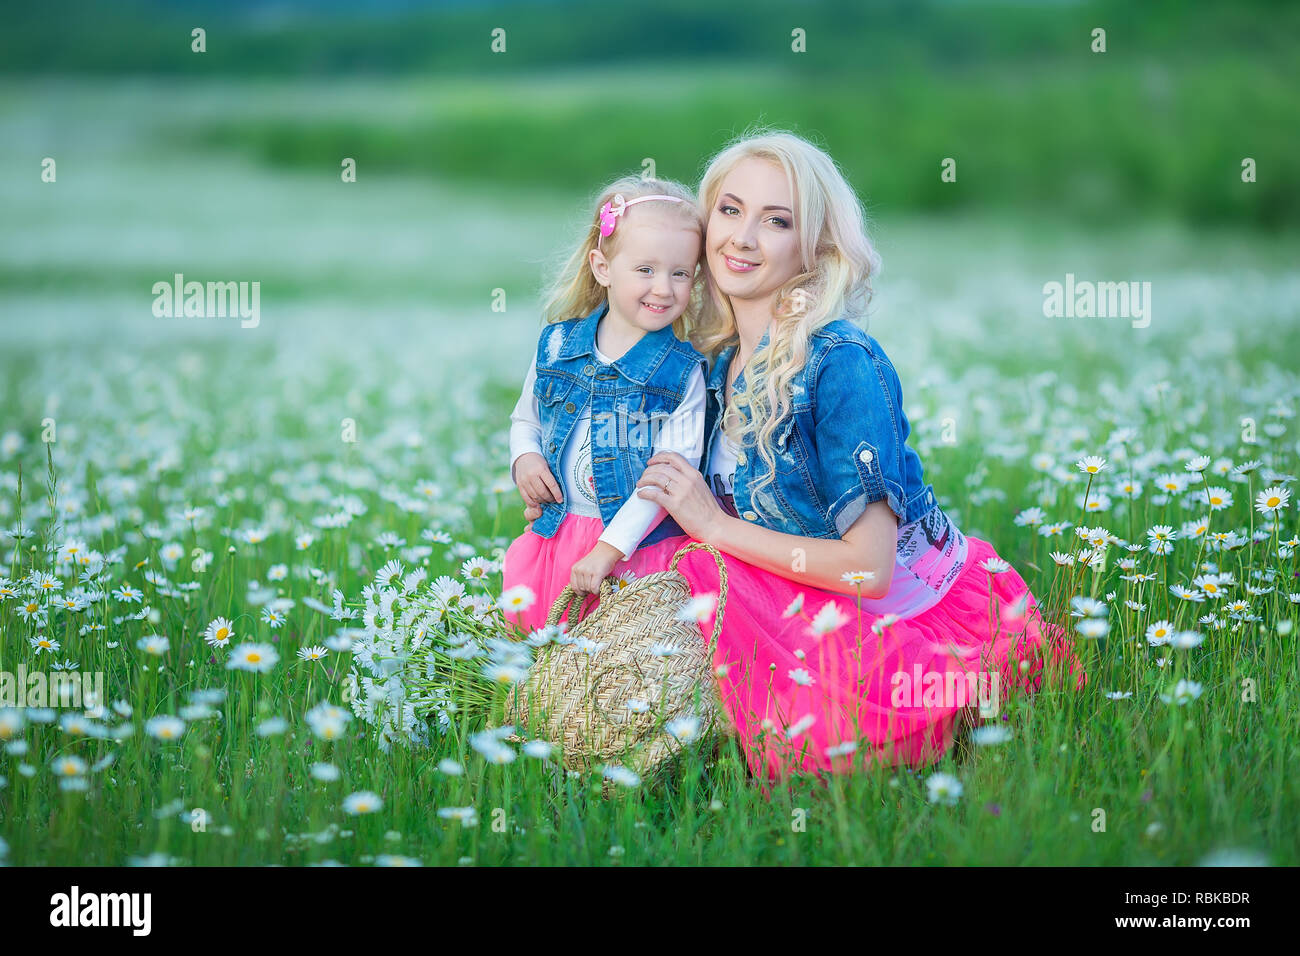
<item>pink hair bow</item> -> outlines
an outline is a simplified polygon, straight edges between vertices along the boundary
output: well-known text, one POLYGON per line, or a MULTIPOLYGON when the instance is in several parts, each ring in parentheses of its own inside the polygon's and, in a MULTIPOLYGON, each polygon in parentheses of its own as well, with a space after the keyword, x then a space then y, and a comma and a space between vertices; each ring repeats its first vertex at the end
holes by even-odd
POLYGON ((614 232, 618 218, 623 215, 628 207, 644 201, 656 200, 676 202, 684 202, 680 197, 665 195, 649 195, 637 197, 629 201, 620 193, 616 193, 612 200, 604 203, 601 207, 599 213, 599 230, 598 249, 603 239, 614 232))

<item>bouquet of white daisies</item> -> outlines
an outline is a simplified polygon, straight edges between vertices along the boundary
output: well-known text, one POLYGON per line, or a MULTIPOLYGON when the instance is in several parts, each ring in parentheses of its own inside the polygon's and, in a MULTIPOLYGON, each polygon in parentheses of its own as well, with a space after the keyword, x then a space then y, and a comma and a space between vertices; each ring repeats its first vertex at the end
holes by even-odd
POLYGON ((528 675, 536 647, 552 639, 545 632, 526 635, 504 617, 503 602, 489 592, 488 585, 499 563, 476 556, 462 565, 463 582, 446 575, 427 582, 428 572, 423 567, 407 572, 400 560, 389 560, 362 593, 359 607, 343 608, 341 592, 335 592, 335 617, 360 617, 361 626, 353 629, 353 668, 346 680, 344 696, 358 716, 374 728, 385 752, 394 744, 425 747, 434 735, 445 733, 458 718, 489 717, 503 697, 502 691, 528 675))

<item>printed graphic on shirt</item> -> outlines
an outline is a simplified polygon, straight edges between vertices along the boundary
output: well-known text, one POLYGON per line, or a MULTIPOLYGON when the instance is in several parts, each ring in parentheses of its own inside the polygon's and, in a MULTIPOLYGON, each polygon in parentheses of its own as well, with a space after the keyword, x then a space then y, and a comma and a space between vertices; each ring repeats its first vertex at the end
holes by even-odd
POLYGON ((570 483, 579 490, 587 502, 593 506, 597 505, 597 498, 592 465, 591 442, 591 431, 587 430, 582 444, 575 458, 570 476, 570 483))
POLYGON ((723 510, 732 517, 740 517, 734 503, 734 498, 732 494, 726 493, 720 493, 715 490, 715 496, 723 510))
POLYGON ((864 599, 861 603, 862 608, 876 614, 891 613, 906 617, 917 614, 931 607, 940 600, 965 567, 968 545, 966 537, 937 505, 920 519, 899 527, 894 572, 889 592, 885 597, 877 600, 864 599))
POLYGON ((710 475, 710 481, 714 495, 731 497, 734 493, 734 469, 729 475, 725 475, 715 472, 710 475))
POLYGON ((707 480, 712 491, 724 510, 733 517, 739 517, 734 502, 734 487, 736 460, 734 443, 720 430, 715 435, 712 449, 709 456, 710 470, 707 480))
POLYGON ((734 495, 734 480, 737 461, 735 444, 720 429, 715 435, 709 457, 710 471, 709 479, 715 495, 734 495))

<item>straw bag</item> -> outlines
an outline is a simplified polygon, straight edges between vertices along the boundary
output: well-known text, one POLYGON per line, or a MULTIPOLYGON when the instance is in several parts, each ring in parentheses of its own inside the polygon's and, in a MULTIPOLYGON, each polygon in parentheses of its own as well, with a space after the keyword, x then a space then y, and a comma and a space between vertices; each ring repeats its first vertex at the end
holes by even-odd
POLYGON ((625 766, 652 781, 684 744, 711 738, 722 724, 711 657, 722 625, 727 593, 727 571, 720 553, 708 544, 697 542, 679 548, 666 571, 649 573, 618 590, 609 577, 602 583, 599 605, 579 622, 574 622, 584 601, 568 586, 555 600, 546 623, 555 625, 567 611, 570 643, 549 646, 531 669, 528 679, 516 686, 507 699, 505 717, 530 738, 541 738, 560 746, 565 769, 586 771, 608 763, 625 766), (688 582, 676 568, 682 556, 700 548, 712 554, 719 571, 719 589, 713 633, 706 646, 695 620, 677 620, 678 611, 693 597, 688 582))

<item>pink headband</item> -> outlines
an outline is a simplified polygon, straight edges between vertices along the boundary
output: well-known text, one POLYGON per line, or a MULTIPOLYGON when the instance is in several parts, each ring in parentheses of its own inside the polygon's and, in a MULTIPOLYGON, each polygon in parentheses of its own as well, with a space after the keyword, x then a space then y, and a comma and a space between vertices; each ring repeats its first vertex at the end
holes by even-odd
POLYGON ((612 201, 604 203, 599 211, 600 233, 598 240, 599 249, 603 240, 614 232, 617 219, 625 213, 627 207, 644 201, 657 200, 676 202, 685 202, 680 197, 665 195, 649 195, 637 197, 631 200, 626 200, 620 192, 614 196, 612 201))

